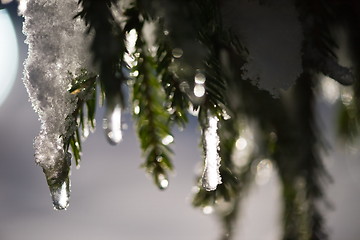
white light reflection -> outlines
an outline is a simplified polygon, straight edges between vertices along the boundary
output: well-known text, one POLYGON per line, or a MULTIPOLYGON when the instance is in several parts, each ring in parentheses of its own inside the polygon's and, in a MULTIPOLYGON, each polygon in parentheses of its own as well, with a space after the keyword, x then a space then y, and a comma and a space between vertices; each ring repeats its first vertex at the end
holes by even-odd
POLYGON ((235 165, 239 167, 242 167, 248 163, 250 157, 253 152, 255 147, 254 140, 254 134, 252 128, 248 125, 241 133, 240 137, 239 137, 235 143, 235 149, 232 156, 232 160, 235 165))
POLYGON ((52 200, 53 200, 54 209, 57 210, 63 210, 67 208, 69 204, 69 198, 70 196, 68 188, 68 182, 66 181, 64 181, 60 188, 59 188, 55 190, 51 191, 52 200))
POLYGON ((242 150, 244 150, 247 146, 248 145, 247 140, 243 137, 238 137, 240 138, 236 141, 236 145, 235 143, 237 149, 241 151, 242 150))
POLYGON ((199 98, 203 97, 205 94, 205 88, 204 83, 205 85, 206 78, 204 74, 200 72, 197 72, 194 78, 195 84, 193 91, 195 96, 199 98))
POLYGON ((122 139, 121 119, 121 109, 120 105, 116 105, 113 109, 110 109, 107 115, 106 121, 104 121, 104 128, 106 132, 106 134, 110 143, 115 144, 119 143, 122 139))
POLYGON ((174 140, 173 136, 169 135, 168 135, 162 139, 162 144, 167 145, 168 145, 174 141, 174 140))
POLYGON ((172 54, 174 58, 181 58, 183 54, 183 50, 180 48, 175 48, 172 50, 172 54))
POLYGON ((206 206, 202 208, 203 213, 207 215, 212 214, 214 212, 214 208, 211 206, 206 206))
POLYGON ((140 107, 139 106, 135 106, 134 109, 134 114, 137 115, 140 113, 140 107))
POLYGON ((205 86, 204 88, 203 84, 196 84, 194 87, 194 95, 199 98, 203 97, 205 93, 205 86))
POLYGON ((1 32, 0 41, 0 79, 1 83, 0 94, 0 106, 7 97, 15 81, 18 65, 18 47, 17 43, 16 34, 14 28, 7 10, 0 10, 0 28, 1 32))
MULTIPOLYGON (((134 55, 135 51, 135 47, 138 36, 136 31, 137 30, 133 29, 128 33, 126 35, 126 46, 128 53, 124 55, 124 59, 125 61, 130 67, 131 68, 135 66, 135 57, 134 55)), ((135 73, 136 72, 132 73, 135 74, 135 73)))
POLYGON ((64 182, 61 187, 61 188, 59 196, 59 202, 58 202, 61 207, 65 209, 68 205, 68 199, 69 201, 68 197, 67 186, 66 182, 64 182))
POLYGON ((324 99, 331 104, 335 103, 339 98, 340 96, 340 87, 338 83, 334 80, 326 76, 325 75, 322 79, 321 77, 320 86, 321 92, 324 99))
POLYGON ((198 84, 204 84, 206 80, 206 79, 205 75, 201 73, 197 73, 195 76, 195 83, 198 84))
POLYGON ((162 189, 166 189, 168 187, 169 183, 169 182, 165 176, 166 175, 160 174, 156 177, 158 177, 159 187, 162 189))

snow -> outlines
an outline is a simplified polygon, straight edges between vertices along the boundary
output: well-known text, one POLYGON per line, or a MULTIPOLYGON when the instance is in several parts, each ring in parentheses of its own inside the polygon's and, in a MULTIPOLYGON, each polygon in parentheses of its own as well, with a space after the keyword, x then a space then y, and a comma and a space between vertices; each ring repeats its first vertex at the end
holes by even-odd
POLYGON ((208 191, 212 191, 216 189, 218 184, 221 184, 221 178, 219 170, 220 164, 220 157, 218 153, 219 145, 219 137, 217 133, 218 125, 217 127, 218 122, 218 118, 214 116, 209 116, 208 121, 208 126, 203 133, 204 138, 203 143, 205 151, 205 164, 204 171, 202 177, 202 186, 208 191))
MULTIPOLYGON (((84 37, 85 27, 80 19, 73 19, 78 9, 77 4, 77 0, 66 0, 62 1, 48 0, 37 0, 27 1, 21 1, 23 14, 25 20, 23 29, 29 49, 27 58, 25 62, 24 79, 24 83, 28 92, 34 110, 38 113, 41 124, 41 130, 39 135, 35 138, 34 145, 36 162, 44 169, 47 179, 56 179, 61 182, 65 181, 68 175, 70 163, 67 156, 68 154, 64 149, 64 139, 70 136, 73 131, 76 127, 76 121, 70 116, 75 109, 76 105, 74 98, 68 91, 71 81, 68 72, 75 74, 79 72, 81 68, 88 68, 90 61, 87 52, 87 41, 84 42, 84 37)), ((62 192, 63 186, 58 190, 62 192)))

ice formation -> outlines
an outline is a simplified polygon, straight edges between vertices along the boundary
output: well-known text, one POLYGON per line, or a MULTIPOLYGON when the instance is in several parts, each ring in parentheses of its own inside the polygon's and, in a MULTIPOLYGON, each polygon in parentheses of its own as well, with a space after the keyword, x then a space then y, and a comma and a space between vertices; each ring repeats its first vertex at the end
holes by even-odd
POLYGON ((208 191, 212 191, 216 189, 217 185, 221 184, 221 178, 219 170, 220 164, 220 157, 218 153, 219 145, 219 137, 217 133, 218 128, 217 123, 218 125, 218 118, 214 116, 210 116, 208 119, 208 124, 207 128, 203 131, 203 144, 205 152, 205 162, 204 171, 202 177, 202 186, 208 191))
POLYGON ((109 142, 114 145, 118 143, 122 140, 121 117, 121 112, 122 110, 120 104, 115 104, 117 105, 111 105, 107 107, 107 111, 103 126, 106 134, 106 136, 109 142))
POLYGON ((86 68, 90 60, 87 53, 87 45, 84 41, 85 27, 80 19, 73 19, 78 9, 77 0, 65 0, 61 1, 51 0, 21 0, 21 11, 25 20, 23 29, 28 47, 28 56, 25 62, 24 83, 28 92, 33 107, 38 114, 41 122, 40 134, 34 140, 35 160, 43 169, 52 195, 55 209, 65 209, 68 204, 70 181, 69 183, 70 163, 71 156, 65 148, 64 144, 76 127, 76 122, 72 116, 76 106, 75 97, 68 92, 71 82, 68 72, 75 73, 82 68, 86 68))

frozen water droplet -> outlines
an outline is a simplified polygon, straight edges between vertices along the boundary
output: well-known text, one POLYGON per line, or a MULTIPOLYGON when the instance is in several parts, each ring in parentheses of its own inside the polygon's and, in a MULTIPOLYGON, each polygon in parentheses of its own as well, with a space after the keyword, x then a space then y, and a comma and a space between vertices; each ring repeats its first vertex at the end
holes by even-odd
POLYGON ((207 215, 212 214, 214 210, 215 209, 211 206, 206 206, 202 208, 203 213, 207 215))
POLYGON ((208 124, 207 128, 203 131, 203 142, 205 153, 205 164, 204 171, 202 177, 202 186, 208 191, 212 191, 216 189, 218 184, 221 184, 221 178, 219 170, 220 164, 220 157, 218 153, 219 143, 219 138, 217 134, 217 128, 218 118, 214 116, 210 116, 208 119, 208 124))
POLYGON ((156 177, 156 182, 158 186, 161 190, 165 190, 168 187, 169 183, 168 179, 167 178, 164 174, 158 174, 156 177))
POLYGON ((198 72, 195 76, 195 77, 194 79, 196 84, 204 84, 206 80, 206 79, 205 75, 200 72, 198 72))
POLYGON ((203 84, 196 84, 194 87, 194 95, 199 98, 203 97, 205 94, 205 88, 203 84))
POLYGON ((235 144, 237 149, 239 150, 243 150, 247 147, 248 143, 246 139, 243 137, 241 137, 237 139, 236 144, 235 144))
POLYGON ((168 135, 162 139, 162 144, 167 145, 168 145, 174 141, 174 140, 173 136, 169 135, 168 135))
POLYGON ((61 185, 57 187, 51 186, 50 189, 52 199, 54 208, 56 210, 66 210, 69 204, 70 192, 70 180, 71 179, 67 178, 66 179, 61 185))
POLYGON ((231 117, 225 109, 223 109, 222 114, 222 116, 224 120, 228 120, 232 118, 231 117))
POLYGON ((140 113, 140 107, 139 106, 135 106, 134 109, 134 114, 137 115, 140 113))
POLYGON ((172 54, 174 58, 181 58, 183 54, 183 50, 180 48, 175 48, 172 50, 172 54))
POLYGON ((106 117, 106 119, 104 119, 104 127, 107 138, 110 143, 115 145, 115 144, 119 143, 122 139, 121 118, 121 108, 119 104, 117 104, 113 106, 108 106, 106 117))

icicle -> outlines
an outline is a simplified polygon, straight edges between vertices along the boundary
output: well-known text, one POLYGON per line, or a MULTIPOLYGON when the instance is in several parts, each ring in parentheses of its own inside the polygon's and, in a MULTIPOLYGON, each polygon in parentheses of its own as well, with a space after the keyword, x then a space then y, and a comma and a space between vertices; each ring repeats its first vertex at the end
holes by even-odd
POLYGON ((25 19, 23 31, 26 36, 26 42, 29 47, 28 56, 25 63, 24 82, 34 109, 38 113, 41 124, 41 132, 34 140, 35 156, 35 161, 43 168, 56 209, 65 209, 68 204, 70 183, 69 176, 71 155, 65 149, 66 142, 77 127, 76 122, 72 115, 76 108, 76 102, 73 95, 68 92, 71 81, 68 72, 76 73, 82 68, 88 68, 90 61, 87 51, 88 44, 84 39, 85 27, 81 21, 73 19, 77 11, 77 0, 65 0, 60 3, 56 1, 41 0, 31 1, 22 0, 20 10, 25 19))
POLYGON ((202 186, 208 191, 212 191, 216 189, 218 184, 221 184, 221 178, 219 170, 220 164, 220 157, 218 153, 219 145, 219 137, 217 133, 218 125, 217 127, 218 122, 218 118, 214 116, 208 116, 208 124, 207 128, 203 132, 203 144, 205 155, 205 164, 204 171, 202 177, 202 186))
POLYGON ((122 139, 121 118, 121 109, 122 111, 120 104, 115 104, 107 107, 107 110, 106 117, 104 120, 104 128, 106 136, 109 142, 114 145, 119 143, 122 139))

